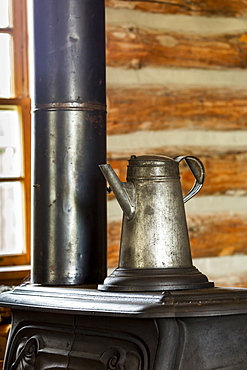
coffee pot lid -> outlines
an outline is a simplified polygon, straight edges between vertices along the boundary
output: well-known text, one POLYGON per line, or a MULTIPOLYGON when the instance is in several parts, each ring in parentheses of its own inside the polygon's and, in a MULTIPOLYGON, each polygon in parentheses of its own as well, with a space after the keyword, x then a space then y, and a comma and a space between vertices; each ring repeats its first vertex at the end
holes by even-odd
POLYGON ((131 155, 130 159, 127 161, 129 161, 129 165, 136 165, 138 161, 143 163, 143 165, 154 165, 152 164, 159 165, 163 165, 166 163, 172 163, 177 164, 177 163, 174 159, 167 156, 161 155, 142 155, 138 156, 134 155, 131 155))
POLYGON ((139 156, 131 155, 130 159, 128 160, 129 164, 128 163, 127 179, 137 178, 144 179, 148 179, 158 177, 168 177, 179 178, 179 172, 178 163, 173 159, 169 157, 160 155, 141 155, 139 156))

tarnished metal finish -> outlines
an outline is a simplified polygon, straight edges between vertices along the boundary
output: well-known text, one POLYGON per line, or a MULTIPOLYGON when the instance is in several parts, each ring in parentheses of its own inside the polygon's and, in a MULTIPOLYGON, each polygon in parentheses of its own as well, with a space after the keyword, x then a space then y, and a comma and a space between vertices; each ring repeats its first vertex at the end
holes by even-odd
POLYGON ((192 264, 188 233, 184 207, 184 202, 188 200, 200 190, 204 180, 204 168, 201 162, 196 157, 186 156, 173 159, 165 156, 131 156, 128 167, 127 176, 127 183, 121 183, 117 176, 109 165, 101 165, 100 167, 124 212, 120 248, 119 267, 104 281, 104 285, 98 288, 102 290, 116 290, 143 291, 169 289, 187 289, 208 287, 214 284, 209 283, 207 277, 200 273, 192 264), (183 199, 179 173, 179 163, 184 158, 189 165, 196 180, 192 189, 183 199))
POLYGON ((181 267, 175 268, 132 268, 123 268, 119 267, 112 272, 110 276, 105 279, 103 285, 98 285, 98 290, 107 291, 120 292, 122 291, 137 292, 162 291, 163 290, 169 291, 191 289, 200 289, 209 288, 214 286, 214 282, 209 282, 207 277, 203 274, 195 267, 191 265, 190 267, 182 268, 181 267))
POLYGON ((246 346, 247 340, 247 291, 243 289, 214 288, 210 289, 152 293, 117 293, 83 289, 34 286, 17 287, 14 291, 1 294, 0 301, 1 306, 12 307, 13 318, 9 342, 5 353, 4 370, 20 369, 34 370, 52 369, 97 370, 101 369, 108 370, 124 369, 129 370, 169 370, 173 369, 190 370, 215 369, 242 370, 247 368, 246 346))
POLYGON ((191 264, 191 256, 181 188, 179 178, 165 178, 162 180, 159 175, 157 179, 146 179, 128 178, 129 181, 133 181, 135 187, 136 201, 136 210, 135 215, 132 220, 128 220, 124 217, 121 237, 119 267, 130 268, 157 268, 180 267, 189 267, 191 264))
POLYGON ((129 220, 135 215, 135 195, 133 183, 129 182, 130 183, 122 183, 116 175, 114 171, 110 165, 109 164, 105 164, 99 166, 107 180, 111 185, 109 190, 113 190, 113 191, 117 198, 119 204, 124 212, 125 217, 129 220))
POLYGON ((202 163, 198 158, 191 156, 179 156, 173 159, 180 163, 180 161, 184 159, 188 165, 192 172, 195 177, 195 182, 191 190, 186 195, 183 199, 185 204, 188 200, 189 200, 195 195, 199 192, 203 185, 205 177, 205 173, 203 164, 202 163))
POLYGON ((124 211, 119 267, 124 268, 183 268, 190 267, 192 263, 190 249, 183 199, 179 175, 178 163, 174 160, 170 158, 162 156, 133 156, 129 161, 127 176, 127 184, 133 184, 131 190, 122 183, 122 188, 115 186, 119 181, 115 174, 115 180, 112 171, 109 170, 109 164, 107 167, 101 166, 103 172, 124 211), (128 211, 126 218, 126 205, 120 201, 123 196, 125 199, 125 203, 130 204, 134 210, 131 218, 128 211))
POLYGON ((231 315, 237 319, 237 315, 242 314, 247 314, 247 289, 235 288, 220 288, 216 287, 205 289, 183 290, 152 292, 102 292, 95 289, 80 289, 72 287, 49 287, 30 285, 17 287, 12 291, 7 292, 0 294, 0 301, 1 307, 7 307, 28 311, 49 312, 53 314, 60 313, 68 314, 72 316, 73 314, 113 317, 132 317, 136 319, 143 318, 152 318, 211 317, 226 316, 231 315))
POLYGON ((71 285, 96 284, 103 281, 106 274, 106 205, 105 182, 97 165, 106 159, 106 143, 105 72, 105 32, 104 15, 105 9, 103 0, 34 0, 35 86, 34 127, 34 172, 33 181, 34 185, 32 282, 36 284, 53 285, 71 285))
POLYGON ((54 102, 56 103, 44 104, 39 104, 35 106, 34 111, 41 110, 59 110, 57 109, 66 110, 71 110, 71 107, 74 111, 75 110, 91 111, 98 110, 105 111, 107 107, 103 104, 92 103, 88 103, 68 102, 64 103, 54 102))
POLYGON ((105 11, 104 0, 34 0, 35 64, 35 73, 36 77, 35 86, 35 105, 57 103, 66 103, 70 102, 85 103, 99 103, 105 105, 105 22, 104 15, 105 11))

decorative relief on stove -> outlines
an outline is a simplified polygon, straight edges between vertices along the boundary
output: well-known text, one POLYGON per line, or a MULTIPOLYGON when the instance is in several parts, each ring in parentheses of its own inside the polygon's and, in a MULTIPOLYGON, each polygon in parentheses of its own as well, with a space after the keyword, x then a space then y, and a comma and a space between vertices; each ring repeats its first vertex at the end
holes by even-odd
POLYGON ((106 370, 117 370, 134 369, 138 370, 141 369, 141 359, 138 353, 134 351, 127 351, 124 349, 120 347, 114 347, 109 349, 108 349, 101 355, 100 360, 100 361, 106 365, 106 370))
POLYGON ((119 347, 114 347, 116 348, 111 348, 104 351, 100 358, 100 362, 101 361, 107 365, 107 370, 124 370, 125 363, 126 357, 126 351, 119 347))
POLYGON ((124 363, 122 363, 120 362, 118 357, 116 356, 114 356, 110 358, 108 362, 108 369, 111 370, 124 370, 124 363))
POLYGON ((12 370, 30 370, 34 369, 34 367, 39 348, 40 348, 40 342, 38 336, 34 336, 30 338, 24 337, 17 347, 16 355, 16 359, 14 363, 12 364, 11 369, 12 370))
POLYGON ((101 330, 95 328, 95 323, 92 321, 92 327, 88 328, 77 326, 76 331, 73 326, 68 326, 64 328, 55 326, 35 325, 24 326, 17 331, 7 358, 6 359, 6 369, 15 370, 45 370, 62 369, 67 368, 76 370, 148 370, 149 363, 147 350, 144 342, 137 336, 127 332, 116 331, 109 328, 101 330))

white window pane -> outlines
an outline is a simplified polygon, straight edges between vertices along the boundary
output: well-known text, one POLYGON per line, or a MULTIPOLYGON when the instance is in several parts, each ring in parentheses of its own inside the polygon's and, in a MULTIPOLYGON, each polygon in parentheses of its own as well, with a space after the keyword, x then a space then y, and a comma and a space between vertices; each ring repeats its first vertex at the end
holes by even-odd
POLYGON ((8 34, 2 34, 4 33, 0 34, 0 82, 1 80, 0 87, 0 97, 4 98, 8 98, 11 96, 12 92, 11 85, 12 87, 11 76, 11 36, 8 34))
POLYGON ((23 210, 23 196, 22 187, 21 183, 17 182, 4 182, 0 184, 0 255, 16 254, 20 254, 24 252, 24 245, 23 210))
POLYGON ((0 0, 0 28, 5 28, 9 26, 10 25, 9 18, 10 8, 10 4, 9 0, 0 0))
POLYGON ((19 117, 17 110, 0 110, 0 177, 17 177, 21 176, 21 166, 22 162, 21 147, 21 135, 19 117))

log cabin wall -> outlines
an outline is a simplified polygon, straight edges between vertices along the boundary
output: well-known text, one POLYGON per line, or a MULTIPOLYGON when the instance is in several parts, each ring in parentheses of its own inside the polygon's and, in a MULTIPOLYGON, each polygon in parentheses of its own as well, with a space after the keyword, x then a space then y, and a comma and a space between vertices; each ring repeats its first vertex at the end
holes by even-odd
MULTIPOLYGON (((108 160, 124 182, 127 160, 131 154, 157 153, 170 156, 181 155, 197 155, 203 162, 206 169, 206 180, 202 191, 186 205, 187 217, 194 265, 221 286, 247 286, 247 108, 247 2, 243 0, 202 1, 196 0, 190 1, 172 0, 167 3, 114 0, 106 0, 107 18, 107 82, 108 112, 108 160)), ((108 196, 108 252, 109 268, 117 267, 121 220, 121 211, 113 196, 108 196)), ((189 190, 192 180, 188 169, 182 168, 182 180, 184 191, 189 190)))

